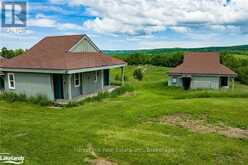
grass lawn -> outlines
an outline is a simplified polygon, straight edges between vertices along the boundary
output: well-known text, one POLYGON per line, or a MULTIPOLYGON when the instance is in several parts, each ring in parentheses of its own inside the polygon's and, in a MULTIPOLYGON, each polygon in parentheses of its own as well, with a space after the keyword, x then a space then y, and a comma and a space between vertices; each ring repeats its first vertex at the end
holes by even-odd
MULTIPOLYGON (((236 164, 248 164, 248 139, 242 138, 231 138, 215 133, 203 133, 195 132, 187 128, 159 123, 155 121, 164 116, 180 113, 189 114, 195 119, 205 118, 207 123, 214 124, 222 123, 226 126, 235 128, 248 129, 248 98, 229 97, 178 99, 174 97, 180 95, 185 95, 185 91, 175 88, 170 88, 166 86, 166 73, 169 69, 164 67, 142 66, 145 73, 144 81, 139 82, 132 79, 132 73, 135 67, 128 67, 126 73, 128 76, 128 83, 133 84, 136 91, 116 98, 107 98, 100 102, 86 103, 85 105, 71 108, 55 109, 20 102, 10 103, 4 101, 0 101, 0 153, 10 153, 14 155, 23 155, 25 158, 25 164, 36 165, 75 165, 88 164, 88 160, 94 157, 92 152, 86 152, 93 148, 97 156, 117 163, 126 165, 130 164, 135 165, 145 164, 149 165, 170 164, 219 164, 236 164)), ((237 84, 235 92, 248 92, 247 86, 237 84)), ((187 91, 186 94, 192 94, 202 92, 198 90, 193 91, 187 91)), ((112 73, 113 77, 121 71, 113 69, 112 73)))

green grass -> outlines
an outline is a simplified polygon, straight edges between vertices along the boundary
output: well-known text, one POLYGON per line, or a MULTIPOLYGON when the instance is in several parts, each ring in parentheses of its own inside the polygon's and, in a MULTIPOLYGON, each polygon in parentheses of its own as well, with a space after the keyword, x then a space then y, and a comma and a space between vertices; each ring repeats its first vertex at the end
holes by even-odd
MULTIPOLYGON (((161 116, 179 113, 187 113, 197 118, 206 115, 208 123, 223 123, 228 126, 248 129, 248 99, 244 97, 237 98, 229 97, 221 97, 195 98, 191 97, 175 99, 176 96, 195 95, 203 91, 184 91, 178 88, 171 88, 166 85, 168 68, 149 66, 142 66, 144 73, 144 77, 143 81, 137 81, 132 78, 132 72, 137 67, 131 66, 126 69, 126 74, 130 80, 126 83, 131 84, 135 87, 135 92, 112 98, 108 98, 104 99, 100 102, 89 102, 81 106, 59 109, 55 109, 22 102, 9 103, 5 101, 0 101, 0 119, 1 123, 0 132, 0 152, 23 155, 25 158, 25 164, 36 165, 70 165, 87 164, 85 158, 91 157, 89 153, 83 151, 88 145, 92 145, 96 151, 97 155, 124 165, 131 164, 139 165, 144 164, 150 165, 153 164, 214 164, 247 164, 248 160, 248 140, 230 138, 213 133, 209 134, 201 134, 192 132, 188 129, 155 123, 148 123, 153 119, 160 118, 161 116), (134 152, 106 152, 111 149, 127 149, 134 152), (155 149, 160 149, 160 152, 143 152, 146 148, 155 149)), ((237 84, 234 92, 241 93, 248 93, 248 87, 243 85, 237 84)), ((114 70, 111 72, 113 79, 120 70, 114 70)), ((222 93, 222 91, 216 93, 222 93)))

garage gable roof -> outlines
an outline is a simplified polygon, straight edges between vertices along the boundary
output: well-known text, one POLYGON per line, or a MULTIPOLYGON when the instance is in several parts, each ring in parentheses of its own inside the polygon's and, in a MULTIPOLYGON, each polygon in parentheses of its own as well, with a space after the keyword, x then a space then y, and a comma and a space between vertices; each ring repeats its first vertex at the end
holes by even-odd
POLYGON ((233 71, 220 63, 220 57, 219 53, 213 52, 198 52, 194 53, 189 53, 185 54, 183 63, 170 71, 169 74, 173 75, 178 74, 194 74, 213 75, 225 75, 236 76, 237 74, 233 71))

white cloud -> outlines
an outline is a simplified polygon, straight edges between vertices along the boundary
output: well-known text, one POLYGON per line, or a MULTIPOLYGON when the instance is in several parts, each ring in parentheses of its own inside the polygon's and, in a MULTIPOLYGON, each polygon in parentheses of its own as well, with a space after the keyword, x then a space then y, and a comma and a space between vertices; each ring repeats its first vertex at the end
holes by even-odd
POLYGON ((185 33, 190 32, 190 28, 181 26, 173 26, 168 28, 170 28, 170 29, 176 32, 181 33, 185 33))
POLYGON ((28 21, 28 25, 31 26, 36 27, 40 27, 55 28, 59 30, 82 30, 83 28, 84 27, 76 24, 70 23, 62 23, 57 21, 56 18, 46 16, 42 14, 38 13, 35 17, 36 18, 30 19, 28 21))
POLYGON ((224 32, 233 33, 237 33, 241 32, 240 26, 230 25, 211 25, 210 24, 209 29, 217 32, 224 32))
MULTIPOLYGON (((248 21, 248 5, 247 0, 231 0, 227 5, 226 0, 128 0, 70 0, 66 1, 71 5, 82 5, 87 6, 87 11, 89 15, 96 16, 96 19, 86 21, 83 26, 100 33, 124 33, 133 35, 145 33, 147 34, 162 31, 168 27, 177 32, 188 32, 188 28, 181 26, 187 26, 195 24, 222 25, 226 25, 241 24, 248 21)), ((51 0, 55 2, 60 0, 51 0)))
POLYGON ((29 26, 40 27, 56 27, 56 22, 57 21, 46 18, 36 18, 34 19, 30 19, 28 20, 28 24, 29 26))
POLYGON ((57 24, 57 28, 60 30, 82 30, 83 28, 83 27, 76 24, 66 23, 60 23, 62 24, 57 24))

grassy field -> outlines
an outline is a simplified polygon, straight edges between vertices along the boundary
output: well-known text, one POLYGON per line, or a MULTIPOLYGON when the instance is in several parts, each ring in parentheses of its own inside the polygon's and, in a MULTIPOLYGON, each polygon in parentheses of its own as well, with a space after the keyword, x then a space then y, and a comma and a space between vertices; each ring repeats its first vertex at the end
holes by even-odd
MULTIPOLYGON (((220 124, 226 127, 235 128, 244 130, 248 130, 248 97, 245 96, 248 91, 247 86, 237 84, 235 91, 228 91, 235 93, 244 93, 242 96, 233 95, 233 97, 221 97, 176 99, 176 97, 183 95, 185 96, 185 91, 180 89, 167 87, 166 82, 168 68, 148 66, 142 66, 145 73, 144 81, 139 82, 132 79, 132 73, 135 67, 129 67, 126 71, 128 78, 128 83, 135 87, 135 91, 116 98, 107 98, 100 102, 88 103, 79 107, 57 109, 18 102, 11 104, 0 100, 0 152, 5 153, 10 153, 14 155, 23 155, 25 158, 25 164, 36 165, 70 165, 89 164, 90 160, 96 159, 102 159, 125 165, 131 164, 136 165, 145 164, 149 165, 170 164, 210 164, 217 165, 236 164, 248 164, 248 138, 235 138, 222 135, 217 133, 200 131, 175 125, 161 123, 159 118, 180 114, 184 114, 189 115, 192 119, 197 120, 203 119, 209 125, 216 125, 220 124)), ((197 91, 187 91, 186 95, 192 95, 207 91, 195 90, 197 91)), ((115 69, 112 73, 113 77, 120 71, 115 69)), ((222 91, 218 93, 226 92, 222 91)))

